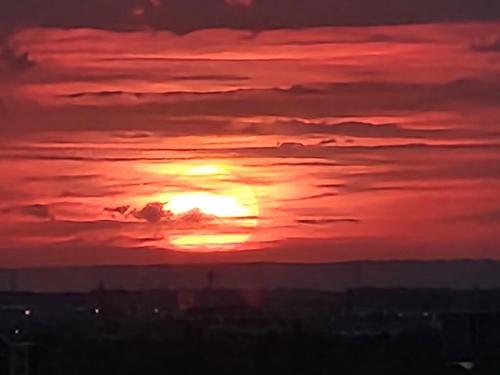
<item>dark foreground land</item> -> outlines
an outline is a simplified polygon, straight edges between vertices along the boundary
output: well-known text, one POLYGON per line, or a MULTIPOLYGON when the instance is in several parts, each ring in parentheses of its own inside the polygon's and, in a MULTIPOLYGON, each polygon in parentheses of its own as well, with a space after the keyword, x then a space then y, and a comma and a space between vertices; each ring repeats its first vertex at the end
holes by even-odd
POLYGON ((366 289, 349 290, 343 293, 283 290, 199 290, 135 292, 107 291, 102 287, 91 293, 62 294, 0 293, 0 374, 41 374, 197 374, 204 373, 227 374, 455 374, 500 374, 500 290, 452 291, 448 290, 366 289))

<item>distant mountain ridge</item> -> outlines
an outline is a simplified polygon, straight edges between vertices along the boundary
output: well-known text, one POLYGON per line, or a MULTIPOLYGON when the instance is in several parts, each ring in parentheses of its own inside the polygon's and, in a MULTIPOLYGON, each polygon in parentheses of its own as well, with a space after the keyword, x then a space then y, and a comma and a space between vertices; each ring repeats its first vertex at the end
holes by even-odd
POLYGON ((101 284, 107 289, 120 290, 186 289, 202 289, 211 285, 217 288, 242 289, 300 289, 334 291, 342 291, 350 288, 367 287, 390 288, 398 287, 415 288, 449 288, 453 289, 490 288, 500 288, 500 261, 480 260, 462 260, 458 261, 422 261, 360 262, 321 264, 300 264, 274 263, 166 265, 144 266, 109 266, 25 269, 0 269, 0 291, 67 292, 78 292, 94 290, 101 284))

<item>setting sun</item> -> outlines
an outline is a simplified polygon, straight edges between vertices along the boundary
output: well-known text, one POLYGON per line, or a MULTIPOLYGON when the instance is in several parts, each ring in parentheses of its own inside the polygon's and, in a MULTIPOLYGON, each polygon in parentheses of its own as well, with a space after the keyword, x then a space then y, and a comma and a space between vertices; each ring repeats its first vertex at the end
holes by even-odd
POLYGON ((231 217, 235 218, 245 216, 249 216, 250 208, 245 206, 238 201, 239 197, 233 196, 219 195, 211 193, 197 192, 192 193, 184 193, 173 196, 169 202, 164 206, 166 210, 168 210, 175 214, 180 214, 188 212, 195 209, 199 209, 203 214, 224 218, 231 217))
POLYGON ((159 170, 163 174, 174 174, 175 178, 187 186, 194 187, 181 192, 167 192, 160 195, 159 201, 163 203, 163 208, 166 212, 170 212, 176 217, 181 217, 195 210, 213 220, 215 224, 208 229, 205 227, 193 228, 186 232, 171 234, 170 243, 179 249, 199 250, 201 251, 234 248, 234 246, 246 242, 250 237, 252 228, 258 226, 259 208, 258 200, 255 193, 251 186, 239 180, 237 176, 230 172, 228 167, 216 164, 177 166, 168 170, 159 170))

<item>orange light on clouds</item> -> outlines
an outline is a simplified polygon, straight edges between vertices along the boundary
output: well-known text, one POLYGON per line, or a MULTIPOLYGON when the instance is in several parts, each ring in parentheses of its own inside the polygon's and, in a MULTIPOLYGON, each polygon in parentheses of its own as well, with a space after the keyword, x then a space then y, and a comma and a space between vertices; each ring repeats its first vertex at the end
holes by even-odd
POLYGON ((184 249, 204 251, 225 250, 247 241, 250 237, 252 229, 258 225, 258 221, 260 209, 256 194, 251 186, 237 179, 228 166, 217 164, 204 164, 200 165, 171 165, 166 169, 160 168, 156 171, 162 174, 172 174, 180 185, 193 186, 182 191, 176 191, 161 193, 156 200, 164 203, 164 210, 169 211, 176 216, 181 216, 195 210, 208 217, 212 217, 217 221, 217 226, 209 231, 203 227, 191 229, 189 233, 173 234, 170 238, 170 243, 179 249, 184 249), (231 229, 231 233, 227 233, 229 228, 231 229))
POLYGON ((359 23, 327 22, 329 15, 315 9, 312 21, 301 1, 292 2, 287 17, 261 18, 282 11, 272 1, 220 0, 217 6, 202 1, 193 18, 187 1, 142 0, 123 3, 108 26, 101 15, 86 24, 83 18, 73 25, 55 22, 62 14, 59 7, 47 22, 21 22, 8 34, 8 57, 0 62, 0 100, 9 110, 0 114, 0 173, 1 267, 36 267, 48 265, 140 264, 217 259, 218 255, 170 254, 170 250, 181 252, 228 252, 220 257, 232 261, 327 261, 434 258, 497 258, 500 175, 496 167, 500 152, 500 139, 495 129, 500 119, 495 93, 499 92, 497 41, 500 23, 489 15, 486 21, 437 22, 432 16, 424 24, 376 23, 363 13, 359 23), (250 250, 256 250, 240 256, 236 250, 250 250))
POLYGON ((172 196, 168 204, 164 206, 166 210, 173 212, 175 214, 182 214, 198 208, 204 214, 223 218, 248 216, 252 208, 244 206, 239 200, 239 197, 235 196, 223 195, 200 192, 190 192, 186 193, 176 194, 172 196))
POLYGON ((169 241, 176 247, 187 250, 190 249, 195 250, 208 251, 212 250, 219 251, 226 249, 234 249, 234 246, 244 243, 250 238, 250 234, 199 234, 197 235, 187 235, 175 236, 169 241))

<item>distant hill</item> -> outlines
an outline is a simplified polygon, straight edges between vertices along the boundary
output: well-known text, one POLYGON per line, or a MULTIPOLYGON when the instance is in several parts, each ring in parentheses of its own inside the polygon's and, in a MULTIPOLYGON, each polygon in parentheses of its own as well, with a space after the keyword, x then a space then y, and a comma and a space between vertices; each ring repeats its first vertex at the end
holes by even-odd
POLYGON ((49 268, 10 270, 4 269, 0 270, 0 291, 14 290, 21 291, 52 292, 85 291, 96 289, 100 282, 108 289, 139 290, 162 289, 206 288, 210 283, 217 288, 264 289, 301 289, 339 291, 355 287, 373 287, 390 288, 394 287, 467 289, 474 288, 500 288, 500 261, 480 261, 430 261, 374 262, 362 262, 327 264, 293 264, 271 263, 196 265, 134 266, 119 266, 68 268, 49 268))

